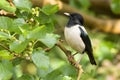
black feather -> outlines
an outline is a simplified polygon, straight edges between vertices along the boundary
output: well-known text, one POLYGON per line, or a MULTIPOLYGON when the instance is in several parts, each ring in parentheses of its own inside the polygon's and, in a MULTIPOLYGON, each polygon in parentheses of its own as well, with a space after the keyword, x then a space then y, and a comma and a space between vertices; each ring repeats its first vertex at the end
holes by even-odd
POLYGON ((67 24, 67 27, 71 27, 77 24, 82 25, 83 25, 84 21, 83 17, 80 15, 76 13, 71 13, 69 17, 70 17, 70 18, 67 24))
POLYGON ((80 26, 79 28, 81 32, 80 36, 85 44, 85 48, 84 52, 87 52, 89 58, 91 63, 92 64, 96 65, 96 64, 95 60, 93 56, 93 52, 91 42, 88 36, 83 30, 80 26))
POLYGON ((85 45, 85 48, 83 52, 81 53, 87 52, 87 54, 91 63, 92 64, 96 65, 95 59, 94 59, 92 47, 90 39, 87 33, 85 32, 84 31, 81 27, 82 25, 83 27, 84 20, 82 16, 83 15, 81 15, 77 13, 70 13, 69 17, 71 18, 69 20, 66 27, 74 27, 74 25, 80 25, 79 30, 80 28, 81 33, 80 36, 82 39, 85 45))

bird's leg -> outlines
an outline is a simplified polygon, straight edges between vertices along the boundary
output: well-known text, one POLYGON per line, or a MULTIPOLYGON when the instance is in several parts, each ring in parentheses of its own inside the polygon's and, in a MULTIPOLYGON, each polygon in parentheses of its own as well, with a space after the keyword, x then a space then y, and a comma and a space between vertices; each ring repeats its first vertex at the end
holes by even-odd
POLYGON ((78 63, 78 65, 81 60, 84 54, 81 54, 81 55, 78 60, 77 63, 78 63))
MULTIPOLYGON (((83 56, 83 54, 81 54, 75 65, 78 65, 80 62, 83 56)), ((72 55, 73 57, 80 52, 76 52, 76 53, 72 55)))
POLYGON ((73 56, 73 57, 77 54, 79 53, 77 52, 71 56, 73 56))

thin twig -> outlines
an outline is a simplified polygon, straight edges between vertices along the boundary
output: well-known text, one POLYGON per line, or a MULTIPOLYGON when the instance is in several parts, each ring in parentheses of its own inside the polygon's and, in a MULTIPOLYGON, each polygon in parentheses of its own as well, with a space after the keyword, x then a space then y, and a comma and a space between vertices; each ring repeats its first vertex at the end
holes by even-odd
POLYGON ((77 80, 80 80, 81 75, 83 72, 82 66, 80 65, 78 65, 78 75, 77 80))
POLYGON ((11 53, 14 53, 12 51, 7 48, 7 47, 0 43, 1 48, 2 47, 11 53))
POLYGON ((16 54, 13 52, 8 48, 4 45, 0 43, 1 48, 2 47, 9 52, 11 52, 9 53, 14 55, 14 57, 20 57, 20 55, 16 54))
POLYGON ((81 74, 82 74, 83 70, 80 64, 78 64, 76 60, 74 58, 70 51, 65 48, 61 43, 60 40, 56 43, 56 47, 57 46, 64 52, 67 57, 69 62, 78 70, 78 75, 77 80, 80 80, 81 74))

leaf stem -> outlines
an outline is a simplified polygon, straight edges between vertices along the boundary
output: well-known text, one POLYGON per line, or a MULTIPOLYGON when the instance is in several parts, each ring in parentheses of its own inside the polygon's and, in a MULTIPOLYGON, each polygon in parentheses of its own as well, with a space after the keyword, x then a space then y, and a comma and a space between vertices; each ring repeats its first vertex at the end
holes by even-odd
POLYGON ((11 53, 9 54, 12 54, 16 57, 20 57, 20 55, 18 55, 13 52, 8 48, 4 45, 0 43, 1 48, 2 47, 9 52, 11 53))
POLYGON ((2 47, 11 53, 14 53, 12 51, 7 48, 7 47, 0 43, 1 48, 2 47))

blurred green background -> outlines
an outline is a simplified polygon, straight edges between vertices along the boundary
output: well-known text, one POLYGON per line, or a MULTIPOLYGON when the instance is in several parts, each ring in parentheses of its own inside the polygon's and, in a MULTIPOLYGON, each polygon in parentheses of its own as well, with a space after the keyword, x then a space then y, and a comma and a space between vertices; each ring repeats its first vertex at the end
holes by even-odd
MULTIPOLYGON (((86 28, 91 39, 94 53, 94 56, 98 66, 94 66, 90 64, 89 60, 87 55, 85 54, 80 63, 81 64, 84 71, 81 76, 81 80, 120 80, 120 32, 118 33, 117 34, 111 31, 107 32, 104 29, 106 29, 106 26, 101 27, 103 28, 101 31, 98 26, 91 27, 91 25, 89 25, 90 20, 92 21, 94 17, 95 18, 100 26, 103 26, 99 24, 99 19, 103 21, 101 22, 107 22, 105 21, 109 20, 113 21, 113 28, 116 24, 119 30, 120 25, 117 25, 114 20, 119 21, 120 15, 120 0, 33 0, 20 0, 1 0, 0 3, 0 59, 0 80, 76 80, 77 76, 77 70, 69 63, 65 54, 56 46, 54 46, 56 42, 60 39, 64 40, 63 41, 63 46, 64 46, 74 54, 75 52, 74 50, 69 47, 66 43, 64 39, 64 28, 68 20, 68 18, 62 14, 64 13, 62 12, 69 12, 70 10, 74 10, 79 12, 83 14, 83 17, 85 17, 85 28, 86 28), (55 4, 59 2, 61 2, 61 4, 66 4, 70 8, 72 9, 67 9, 64 5, 62 10, 61 8, 60 10, 59 5, 50 5, 52 3, 55 4), (47 48, 51 48, 51 50, 47 52, 45 52, 46 47, 47 48), (44 5, 43 1, 46 1, 46 4, 50 3, 48 5, 44 5), (85 15, 89 16, 91 18, 87 19, 86 19, 85 15), (9 5, 11 4, 12 2, 14 6, 9 5), (5 14, 5 12, 9 12, 5 14), (40 3, 39 5, 37 4, 40 3)), ((75 59, 79 58, 80 54, 75 55, 75 59)), ((97 24, 94 22, 90 24, 97 24)))

